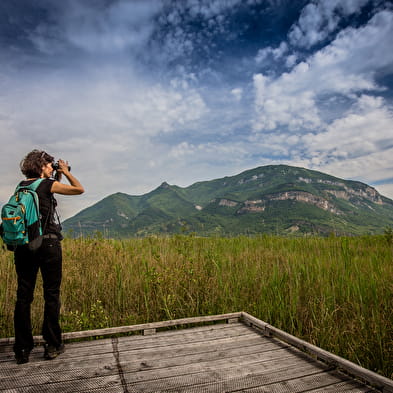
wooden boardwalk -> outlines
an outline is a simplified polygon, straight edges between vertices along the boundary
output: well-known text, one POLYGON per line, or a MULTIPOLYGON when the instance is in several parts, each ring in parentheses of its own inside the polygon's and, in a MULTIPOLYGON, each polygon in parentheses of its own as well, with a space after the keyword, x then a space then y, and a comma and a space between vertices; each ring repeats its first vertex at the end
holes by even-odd
POLYGON ((36 347, 31 354, 29 363, 16 366, 12 351, 12 339, 0 339, 0 393, 35 392, 73 392, 238 392, 393 392, 393 381, 380 376, 308 344, 244 313, 236 313, 218 316, 197 318, 86 332, 68 333, 64 335, 65 340, 98 335, 106 336, 121 331, 142 331, 145 335, 131 335, 105 338, 89 341, 70 342, 66 344, 66 352, 54 360, 44 361, 42 347, 36 347), (176 327, 169 330, 160 331, 160 328, 176 327), (360 378, 349 377, 348 372, 360 378), (299 350, 295 345, 310 353, 299 350), (186 324, 194 326, 185 328, 186 324))

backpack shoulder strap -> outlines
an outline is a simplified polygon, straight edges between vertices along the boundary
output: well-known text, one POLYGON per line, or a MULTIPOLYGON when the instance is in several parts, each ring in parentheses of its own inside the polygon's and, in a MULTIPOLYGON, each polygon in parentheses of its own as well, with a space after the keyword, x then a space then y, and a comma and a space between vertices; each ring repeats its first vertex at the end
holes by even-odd
POLYGON ((36 180, 31 184, 30 183, 29 189, 33 191, 37 191, 36 190, 41 183, 44 179, 45 178, 40 178, 36 180))
POLYGON ((22 186, 19 184, 16 188, 15 192, 17 192, 22 189, 27 189, 32 191, 36 191, 36 190, 41 183, 44 179, 45 178, 38 178, 29 185, 23 186, 22 186))

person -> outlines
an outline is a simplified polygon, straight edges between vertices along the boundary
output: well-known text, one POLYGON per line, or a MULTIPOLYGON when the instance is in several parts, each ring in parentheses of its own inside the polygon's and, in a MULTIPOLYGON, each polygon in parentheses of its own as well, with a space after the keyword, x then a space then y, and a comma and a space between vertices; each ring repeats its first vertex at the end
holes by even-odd
POLYGON ((56 201, 53 194, 74 195, 82 194, 84 189, 80 182, 71 174, 67 161, 59 160, 57 164, 56 178, 52 177, 54 173, 54 158, 45 151, 33 150, 24 157, 20 164, 21 171, 27 177, 19 185, 27 186, 39 178, 43 178, 36 191, 39 199, 39 206, 43 236, 42 244, 37 251, 30 251, 27 246, 18 246, 14 253, 14 259, 17 277, 17 292, 14 316, 14 323, 15 335, 14 350, 16 362, 20 364, 28 362, 30 353, 34 346, 30 313, 38 271, 40 270, 43 284, 44 302, 44 315, 42 327, 42 333, 44 341, 44 358, 50 360, 64 352, 64 345, 62 341, 61 329, 59 321, 60 311, 60 288, 62 276, 62 250, 60 241, 62 240, 61 229, 58 217, 56 223, 55 214, 56 201), (66 177, 69 184, 60 182, 62 174, 66 177))

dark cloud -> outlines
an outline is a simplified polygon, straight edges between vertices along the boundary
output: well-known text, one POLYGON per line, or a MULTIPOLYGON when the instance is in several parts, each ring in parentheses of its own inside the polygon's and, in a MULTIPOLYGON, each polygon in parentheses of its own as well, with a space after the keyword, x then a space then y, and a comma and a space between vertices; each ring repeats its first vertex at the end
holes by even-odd
POLYGON ((26 0, 12 2, 10 1, 4 1, 0 2, 0 41, 2 49, 9 48, 20 48, 27 49, 31 47, 30 35, 42 22, 47 23, 50 12, 48 10, 46 2, 33 2, 26 0))

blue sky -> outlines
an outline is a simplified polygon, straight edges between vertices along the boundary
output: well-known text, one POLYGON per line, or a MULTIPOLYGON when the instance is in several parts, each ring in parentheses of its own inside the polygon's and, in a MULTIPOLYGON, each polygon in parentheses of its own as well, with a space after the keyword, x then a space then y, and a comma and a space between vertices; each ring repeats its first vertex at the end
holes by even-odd
POLYGON ((28 151, 38 147, 70 162, 72 170, 88 190, 80 197, 59 197, 63 219, 115 192, 137 195, 151 191, 164 181, 181 186, 234 174, 262 165, 282 163, 321 171, 347 179, 359 180, 374 186, 384 195, 393 199, 393 6, 391 1, 363 0, 66 0, 59 2, 48 0, 2 0, 0 4, 0 131, 3 148, 0 157, 0 201, 6 201, 20 176, 19 162, 28 151))

